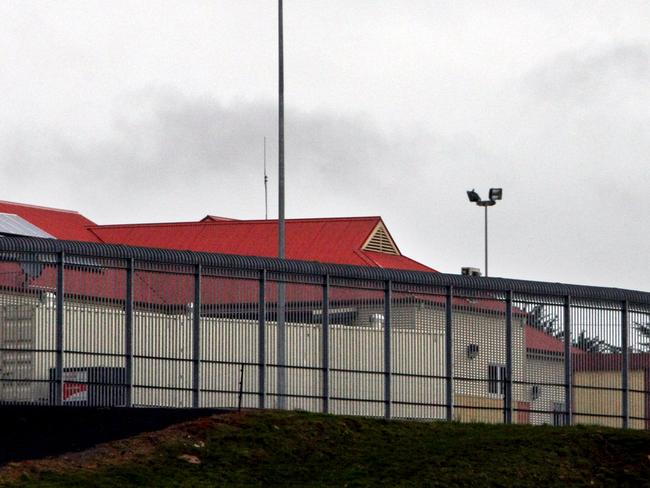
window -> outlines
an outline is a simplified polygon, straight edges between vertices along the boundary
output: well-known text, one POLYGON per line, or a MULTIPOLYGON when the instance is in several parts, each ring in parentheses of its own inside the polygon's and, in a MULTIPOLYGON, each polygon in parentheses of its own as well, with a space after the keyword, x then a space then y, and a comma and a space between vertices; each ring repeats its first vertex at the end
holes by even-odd
POLYGON ((501 364, 490 364, 488 367, 488 389, 489 393, 504 395, 505 393, 506 366, 501 364))

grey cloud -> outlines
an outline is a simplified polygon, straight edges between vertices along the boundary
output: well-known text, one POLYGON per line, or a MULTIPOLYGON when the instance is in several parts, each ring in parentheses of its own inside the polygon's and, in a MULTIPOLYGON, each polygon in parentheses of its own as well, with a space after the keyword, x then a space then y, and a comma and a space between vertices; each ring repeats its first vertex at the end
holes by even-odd
POLYGON ((650 44, 645 43, 627 44, 601 47, 597 51, 587 48, 564 53, 529 74, 528 81, 533 93, 541 98, 562 100, 573 98, 588 102, 608 91, 615 89, 620 82, 637 84, 647 89, 650 83, 650 44))
MULTIPOLYGON (((632 269, 645 259, 648 223, 635 189, 648 179, 630 162, 647 143, 647 138, 609 141, 608 154, 616 154, 630 166, 636 186, 622 176, 592 167, 599 156, 588 141, 581 145, 547 128, 557 126, 556 115, 538 111, 534 117, 511 116, 504 125, 510 132, 486 139, 471 131, 448 138, 417 127, 408 132, 380 129, 363 117, 300 111, 287 107, 287 217, 382 214, 405 253, 443 271, 455 272, 463 265, 482 265, 482 214, 467 202, 464 192, 474 186, 482 193, 491 186, 504 186, 506 198, 492 212, 492 270, 497 275, 558 281, 557 269, 568 269, 580 282, 627 286, 645 279, 638 269, 621 277, 618 283, 602 279, 617 268, 632 269), (598 250, 604 247, 625 249, 625 253, 602 256, 598 250), (617 243, 622 234, 626 235, 626 243, 617 243)), ((116 112, 114 128, 107 136, 81 140, 68 137, 51 128, 40 135, 28 132, 4 134, 0 153, 4 173, 30 191, 14 192, 24 201, 48 204, 48 198, 81 211, 101 223, 197 219, 207 213, 244 218, 263 217, 262 138, 267 135, 271 217, 276 215, 277 109, 271 104, 250 102, 228 105, 202 98, 169 93, 149 95, 135 94, 116 112)), ((616 120, 629 116, 625 112, 608 114, 616 120)), ((519 98, 517 102, 535 107, 532 101, 519 98)))
MULTIPOLYGON (((180 92, 150 95, 138 94, 128 98, 128 107, 116 114, 113 129, 109 135, 83 140, 67 137, 52 127, 45 137, 38 137, 28 131, 4 136, 4 171, 15 173, 14 179, 29 180, 31 185, 45 189, 56 173, 67 177, 59 183, 62 190, 76 196, 77 208, 85 208, 89 199, 95 200, 109 194, 111 204, 130 208, 157 200, 162 203, 179 188, 186 190, 204 185, 212 187, 212 193, 227 197, 214 203, 247 199, 257 182, 261 181, 262 161, 262 137, 268 136, 267 150, 269 171, 273 182, 277 163, 277 109, 269 103, 240 103, 229 106, 211 100, 184 97, 180 92)), ((372 200, 377 199, 377 189, 407 183, 410 178, 417 179, 420 164, 431 138, 417 137, 406 140, 401 136, 391 138, 360 118, 287 110, 287 178, 294 191, 288 190, 288 199, 319 195, 327 202, 326 195, 345 200, 351 195, 372 200)), ((181 202, 171 215, 182 218, 183 208, 192 207, 191 202, 181 202)), ((297 216, 302 216, 308 213, 299 201, 294 200, 297 216)), ((325 205, 320 212, 325 215, 329 210, 325 205)), ((222 212, 219 208, 210 207, 209 211, 222 212)))

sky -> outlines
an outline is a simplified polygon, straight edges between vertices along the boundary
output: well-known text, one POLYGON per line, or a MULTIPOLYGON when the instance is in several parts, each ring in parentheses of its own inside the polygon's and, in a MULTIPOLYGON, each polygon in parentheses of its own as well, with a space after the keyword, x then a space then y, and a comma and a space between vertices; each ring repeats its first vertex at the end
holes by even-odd
MULTIPOLYGON (((485 199, 490 187, 503 187, 503 200, 489 210, 489 276, 650 290, 650 169, 650 4, 646 1, 510 1, 284 0, 286 159, 286 217, 292 218, 381 215, 403 253, 442 272, 458 273, 463 266, 483 267, 483 210, 467 201, 466 190, 476 189, 485 199)), ((3 183, 0 199, 76 210, 99 224, 197 220, 208 214, 247 219, 264 218, 263 141, 266 136, 270 217, 277 217, 277 1, 44 1, 6 0, 0 3, 0 173, 3 183)))

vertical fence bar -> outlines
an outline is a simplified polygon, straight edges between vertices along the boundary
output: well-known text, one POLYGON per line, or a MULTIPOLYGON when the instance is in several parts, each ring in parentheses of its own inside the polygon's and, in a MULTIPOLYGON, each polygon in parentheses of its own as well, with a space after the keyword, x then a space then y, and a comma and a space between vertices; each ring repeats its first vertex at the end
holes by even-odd
POLYGON ((454 373, 453 368, 453 286, 447 287, 446 306, 445 335, 446 383, 446 417, 448 421, 452 421, 454 417, 454 384, 453 377, 454 373))
POLYGON ((244 379, 245 363, 241 363, 240 368, 240 377, 239 381, 238 398, 238 412, 241 412, 243 403, 243 393, 244 379))
POLYGON ((389 279, 386 283, 384 302, 384 401, 385 407, 384 412, 384 416, 387 420, 391 418, 391 400, 392 367, 391 354, 391 327, 392 295, 392 283, 389 279))
POLYGON ((623 428, 628 428, 629 426, 630 408, 629 399, 629 317, 629 305, 627 300, 622 302, 621 333, 622 365, 622 406, 623 428))
POLYGON ((126 376, 125 380, 126 384, 125 399, 125 403, 127 407, 133 407, 133 313, 133 286, 134 264, 134 258, 129 258, 127 266, 126 281, 125 325, 125 370, 126 376))
POLYGON ((264 410, 266 403, 266 292, 266 270, 261 270, 259 282, 258 325, 258 407, 264 410))
POLYGON ((192 407, 197 409, 200 405, 200 395, 201 377, 200 373, 201 365, 200 363, 201 359, 201 329, 200 325, 201 309, 201 283, 202 271, 201 264, 197 264, 195 269, 193 319, 192 327, 193 331, 192 336, 193 343, 192 352, 192 407))
POLYGON ((512 290, 507 291, 506 304, 506 368, 504 408, 504 423, 508 424, 512 424, 513 402, 513 383, 512 379, 513 371, 513 350, 512 346, 513 338, 513 333, 512 329, 513 325, 512 320, 512 290))
POLYGON ((571 297, 567 295, 565 298, 564 309, 564 366, 565 400, 565 425, 572 425, 573 421, 573 401, 572 403, 573 387, 572 344, 571 321, 571 297))
POLYGON ((64 351, 64 274, 65 252, 61 251, 58 256, 57 269, 56 314, 55 347, 56 351, 55 372, 55 405, 62 405, 64 398, 64 375, 63 373, 64 351))
POLYGON ((276 366, 277 372, 276 407, 283 410, 287 408, 287 385, 286 380, 287 376, 286 361, 286 352, 287 348, 286 339, 286 325, 285 321, 286 299, 286 286, 285 277, 282 275, 277 283, 277 306, 276 310, 277 314, 276 327, 276 366))
POLYGON ((323 399, 322 406, 323 413, 329 413, 330 407, 329 405, 330 401, 330 337, 329 314, 329 303, 330 281, 329 275, 324 275, 323 291, 322 340, 322 395, 323 399))

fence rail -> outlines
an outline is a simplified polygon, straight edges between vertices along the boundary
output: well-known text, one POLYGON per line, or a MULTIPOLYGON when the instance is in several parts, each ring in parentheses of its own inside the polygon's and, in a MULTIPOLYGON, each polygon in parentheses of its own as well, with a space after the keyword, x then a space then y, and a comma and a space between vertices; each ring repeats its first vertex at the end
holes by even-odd
POLYGON ((297 261, 28 238, 0 238, 0 403, 11 404, 257 408, 284 408, 381 417, 562 425, 584 423, 650 429, 650 293, 632 290, 370 268, 297 261))

